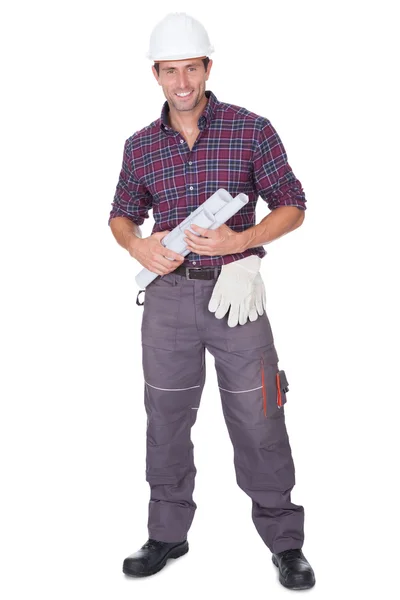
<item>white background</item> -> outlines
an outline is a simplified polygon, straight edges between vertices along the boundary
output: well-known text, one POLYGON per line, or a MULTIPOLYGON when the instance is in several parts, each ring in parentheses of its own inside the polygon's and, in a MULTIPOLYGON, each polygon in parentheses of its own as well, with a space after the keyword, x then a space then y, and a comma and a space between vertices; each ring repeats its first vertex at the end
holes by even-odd
MULTIPOLYGON (((210 596, 269 598, 292 593, 280 586, 269 552, 251 523, 251 500, 236 486, 232 450, 223 419, 213 365, 207 354, 208 377, 193 435, 197 470, 195 497, 198 508, 189 536, 190 552, 153 577, 138 580, 122 575, 122 560, 146 542, 149 488, 145 480, 145 424, 140 337, 141 308, 135 305, 137 289, 134 278, 140 267, 114 240, 107 222, 121 164, 124 140, 159 116, 165 99, 145 56, 152 27, 170 11, 185 11, 203 22, 216 49, 208 88, 222 101, 240 105, 270 119, 284 143, 291 166, 305 189, 308 209, 302 227, 267 246, 262 268, 277 351, 290 385, 286 415, 298 480, 291 498, 306 508, 304 552, 316 572, 315 598, 328 599, 343 594, 385 593, 386 598, 395 598, 398 549, 398 308, 399 131, 398 60, 396 2, 290 1, 232 3, 200 2, 69 1, 47 2, 6 2, 1 10, 1 283, 2 402, 1 407, 1 584, 3 598, 84 599, 159 597, 175 600, 210 596)), ((260 198, 257 209, 257 222, 269 212, 260 198)), ((148 236, 153 218, 141 229, 148 236)))

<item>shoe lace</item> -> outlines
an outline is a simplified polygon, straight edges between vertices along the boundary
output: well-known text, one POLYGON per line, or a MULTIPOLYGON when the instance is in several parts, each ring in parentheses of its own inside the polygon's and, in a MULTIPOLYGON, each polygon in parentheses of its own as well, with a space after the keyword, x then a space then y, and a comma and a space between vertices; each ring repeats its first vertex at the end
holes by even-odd
POLYGON ((163 543, 156 540, 150 538, 144 545, 143 548, 150 549, 156 549, 163 543))
POLYGON ((301 558, 301 550, 299 549, 289 549, 284 551, 280 554, 281 558, 285 559, 285 561, 294 560, 300 558, 301 558))

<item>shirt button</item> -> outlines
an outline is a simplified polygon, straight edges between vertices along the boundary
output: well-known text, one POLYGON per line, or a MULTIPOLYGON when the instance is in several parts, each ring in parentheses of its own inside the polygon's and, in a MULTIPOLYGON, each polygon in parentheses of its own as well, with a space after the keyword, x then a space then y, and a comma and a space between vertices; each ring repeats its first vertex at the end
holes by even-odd
POLYGON ((180 141, 181 144, 185 142, 184 141, 182 138, 180 141))
POLYGON ((188 189, 193 190, 194 189, 193 186, 189 186, 191 187, 188 189))
POLYGON ((193 261, 192 264, 195 265, 196 265, 196 261, 193 261))
POLYGON ((192 161, 189 161, 188 164, 191 165, 192 165, 192 161))

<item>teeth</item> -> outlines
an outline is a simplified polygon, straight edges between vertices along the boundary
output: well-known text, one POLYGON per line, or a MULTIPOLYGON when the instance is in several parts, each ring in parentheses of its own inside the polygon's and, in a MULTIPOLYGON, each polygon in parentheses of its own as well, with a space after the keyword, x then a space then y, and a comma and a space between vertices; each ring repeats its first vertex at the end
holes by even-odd
POLYGON ((184 97, 185 96, 189 95, 191 92, 186 92, 188 93, 177 93, 176 95, 184 97))

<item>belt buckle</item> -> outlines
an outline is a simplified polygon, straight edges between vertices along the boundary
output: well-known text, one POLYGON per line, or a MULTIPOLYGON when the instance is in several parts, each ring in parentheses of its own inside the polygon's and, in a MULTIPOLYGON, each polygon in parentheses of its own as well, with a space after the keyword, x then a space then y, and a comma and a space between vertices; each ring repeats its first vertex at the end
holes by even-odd
POLYGON ((186 267, 186 279, 188 280, 192 280, 190 276, 190 271, 200 271, 203 269, 201 268, 194 268, 186 267))

